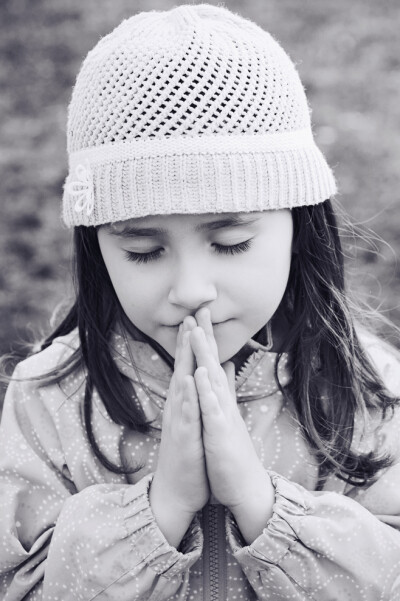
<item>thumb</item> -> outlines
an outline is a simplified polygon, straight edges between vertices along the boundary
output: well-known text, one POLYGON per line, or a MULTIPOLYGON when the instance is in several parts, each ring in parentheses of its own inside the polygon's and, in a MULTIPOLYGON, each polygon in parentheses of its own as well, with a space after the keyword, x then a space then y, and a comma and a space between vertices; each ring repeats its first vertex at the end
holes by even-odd
POLYGON ((224 363, 223 362, 222 367, 226 375, 230 392, 232 397, 236 400, 235 381, 235 367, 233 362, 232 361, 228 361, 224 363))

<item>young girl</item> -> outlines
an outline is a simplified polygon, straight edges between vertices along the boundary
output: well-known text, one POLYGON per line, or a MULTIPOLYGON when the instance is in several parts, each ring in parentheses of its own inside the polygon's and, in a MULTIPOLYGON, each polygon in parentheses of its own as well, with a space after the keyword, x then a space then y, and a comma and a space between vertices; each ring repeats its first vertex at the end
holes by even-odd
POLYGON ((342 253, 331 199, 336 189, 331 171, 313 141, 306 98, 294 66, 276 41, 255 25, 221 7, 188 4, 166 12, 145 12, 125 21, 94 47, 81 68, 70 104, 68 130, 70 169, 65 188, 63 210, 65 224, 75 227, 77 299, 66 317, 36 353, 18 365, 7 393, 1 427, 1 587, 3 600, 59 600, 338 600, 400 600, 400 526, 399 363, 393 351, 355 326, 344 291, 342 253))

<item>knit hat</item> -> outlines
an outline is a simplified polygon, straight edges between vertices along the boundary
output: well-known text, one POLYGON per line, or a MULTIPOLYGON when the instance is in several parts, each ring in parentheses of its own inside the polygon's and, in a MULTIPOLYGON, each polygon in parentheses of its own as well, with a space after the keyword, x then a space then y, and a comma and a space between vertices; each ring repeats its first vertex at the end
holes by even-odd
POLYGON ((337 191, 331 170, 313 139, 306 96, 294 65, 278 43, 266 32, 253 23, 221 7, 202 4, 180 6, 168 11, 143 12, 124 21, 97 44, 84 61, 76 82, 69 107, 68 128, 69 173, 64 187, 63 216, 66 225, 96 225, 149 215, 178 213, 189 214, 260 211, 321 203, 337 191))

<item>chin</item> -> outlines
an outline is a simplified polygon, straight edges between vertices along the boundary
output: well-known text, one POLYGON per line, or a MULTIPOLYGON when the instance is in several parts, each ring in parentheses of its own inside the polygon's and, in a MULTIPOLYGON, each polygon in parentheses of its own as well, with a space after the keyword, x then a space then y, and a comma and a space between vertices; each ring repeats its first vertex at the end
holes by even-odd
POLYGON ((216 335, 216 339, 218 350, 219 360, 221 364, 226 362, 233 358, 246 343, 246 341, 242 342, 242 341, 236 343, 231 339, 227 339, 220 341, 216 335))

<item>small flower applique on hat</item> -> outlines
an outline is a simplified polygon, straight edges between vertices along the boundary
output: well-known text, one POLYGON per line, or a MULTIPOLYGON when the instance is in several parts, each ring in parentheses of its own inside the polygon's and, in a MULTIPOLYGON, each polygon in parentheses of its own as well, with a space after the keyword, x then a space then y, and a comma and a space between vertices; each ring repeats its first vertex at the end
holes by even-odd
POLYGON ((92 213, 94 206, 94 192, 93 175, 88 162, 85 164, 77 164, 75 171, 76 180, 66 183, 66 191, 75 201, 74 210, 78 213, 85 211, 88 216, 92 213))

